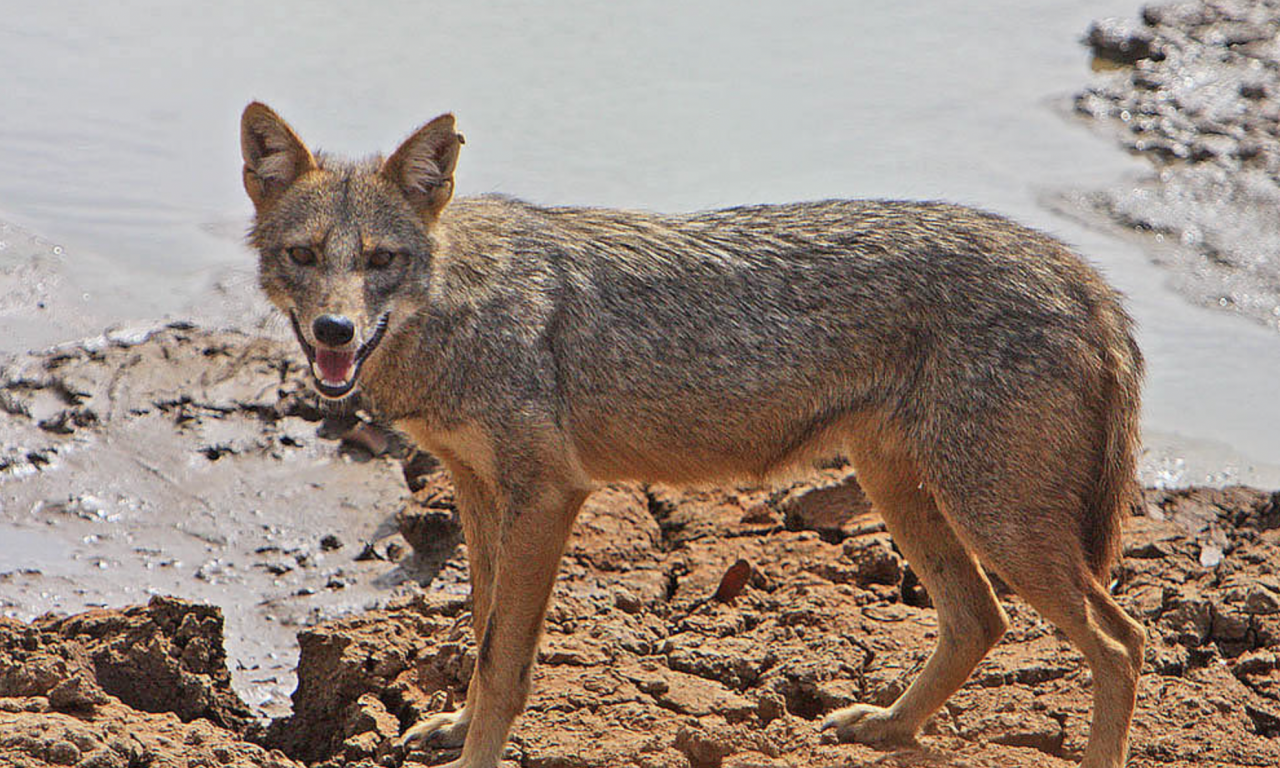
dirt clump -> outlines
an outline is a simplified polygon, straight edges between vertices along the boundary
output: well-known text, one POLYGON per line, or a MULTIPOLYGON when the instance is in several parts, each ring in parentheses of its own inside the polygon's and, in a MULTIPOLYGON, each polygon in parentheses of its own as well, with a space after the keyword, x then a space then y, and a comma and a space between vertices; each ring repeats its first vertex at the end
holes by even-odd
POLYGON ((147 712, 172 712, 185 721, 203 718, 226 729, 241 731, 249 721, 250 711, 232 690, 224 652, 222 618, 219 609, 158 596, 146 606, 88 612, 69 617, 46 616, 30 624, 4 619, 0 636, 0 695, 11 697, 45 696, 54 710, 90 709, 115 697, 128 706, 147 712))
POLYGON ((126 768, 155 765, 219 765, 261 768, 294 768, 296 761, 244 741, 240 733, 248 725, 250 710, 232 691, 223 648, 222 617, 216 608, 158 596, 147 605, 117 610, 99 610, 68 617, 46 616, 30 624, 0 619, 0 764, 17 768, 74 764, 86 768, 126 768))

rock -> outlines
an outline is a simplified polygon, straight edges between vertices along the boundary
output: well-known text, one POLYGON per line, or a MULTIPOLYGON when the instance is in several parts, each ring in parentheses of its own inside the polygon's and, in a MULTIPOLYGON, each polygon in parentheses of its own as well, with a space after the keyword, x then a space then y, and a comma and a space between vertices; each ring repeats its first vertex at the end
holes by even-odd
POLYGON ((723 603, 732 603, 745 587, 752 574, 752 570, 748 561, 744 559, 738 559, 725 573, 714 595, 714 599, 723 603))
POLYGON ((904 565, 901 557, 895 550, 888 534, 874 534, 848 539, 843 543, 843 556, 852 563, 857 574, 858 583, 864 586, 874 584, 895 586, 901 584, 904 573, 904 565))
POLYGON ((809 530, 816 531, 835 542, 851 536, 883 530, 883 523, 871 510, 871 504, 852 475, 834 477, 833 482, 818 484, 803 483, 787 491, 776 504, 789 531, 809 530))
POLYGON ((664 708, 695 717, 717 714, 732 722, 744 720, 752 716, 757 708, 756 703, 737 694, 718 682, 671 671, 666 677, 666 690, 655 698, 657 703, 664 708))
POLYGON ((397 530, 420 557, 431 558, 452 550, 461 540, 462 531, 454 504, 452 486, 445 471, 437 467, 428 474, 415 477, 414 483, 417 487, 407 505, 396 514, 395 521, 397 530))
POLYGON ((396 516, 397 530, 417 553, 435 553, 453 548, 461 540, 461 527, 454 512, 441 509, 410 506, 401 510, 396 516))
POLYGON ((1109 18, 1092 23, 1085 37, 1095 56, 1122 64, 1132 64, 1144 59, 1163 58, 1154 46, 1155 36, 1148 27, 1125 19, 1109 18))
POLYGON ((693 766, 718 766, 722 764, 724 758, 734 751, 732 743, 725 739, 696 727, 686 727, 681 729, 677 736, 675 746, 688 757, 689 763, 693 766))
POLYGON ((45 617, 30 625, 0 622, 0 696, 47 695, 52 708, 59 710, 88 709, 106 702, 108 694, 137 709, 152 712, 173 712, 186 721, 201 717, 234 730, 242 730, 249 720, 249 708, 232 692, 222 644, 222 619, 217 609, 159 596, 147 606, 116 611, 102 610, 65 618, 45 617))
POLYGON ((51 709, 61 711, 89 710, 98 705, 105 704, 109 699, 97 682, 87 670, 79 670, 73 676, 62 679, 48 691, 48 701, 51 709))
POLYGON ((360 696, 343 716, 345 738, 340 749, 343 759, 350 762, 366 759, 377 759, 390 754, 400 731, 400 721, 386 710, 386 706, 373 694, 367 693, 360 696))
MULTIPOLYGON (((431 653, 429 640, 442 629, 454 627, 455 621, 442 615, 430 615, 424 603, 410 600, 391 610, 377 611, 317 627, 300 634, 299 684, 293 696, 293 714, 277 720, 253 738, 259 742, 309 762, 324 760, 349 748, 367 758, 366 747, 378 753, 398 731, 401 716, 411 722, 427 709, 428 696, 417 691, 422 669, 428 687, 465 690, 465 679, 474 661, 456 641, 431 653), (368 733, 375 733, 346 745, 350 737, 368 733)), ((451 631, 450 637, 462 640, 462 635, 451 631)))

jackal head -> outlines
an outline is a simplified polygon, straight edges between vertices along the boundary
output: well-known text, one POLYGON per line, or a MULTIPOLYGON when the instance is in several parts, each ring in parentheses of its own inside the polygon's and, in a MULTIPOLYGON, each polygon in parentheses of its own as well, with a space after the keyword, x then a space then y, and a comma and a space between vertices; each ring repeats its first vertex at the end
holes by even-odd
POLYGON ((259 281, 267 296, 289 319, 310 364, 318 392, 326 398, 341 399, 355 390, 363 363, 376 351, 386 334, 393 331, 425 300, 432 257, 438 242, 433 230, 441 211, 452 197, 454 168, 462 140, 451 114, 441 115, 416 131, 390 157, 352 163, 311 153, 288 124, 266 105, 254 101, 244 111, 241 124, 244 187, 257 212, 248 240, 260 252, 259 281))

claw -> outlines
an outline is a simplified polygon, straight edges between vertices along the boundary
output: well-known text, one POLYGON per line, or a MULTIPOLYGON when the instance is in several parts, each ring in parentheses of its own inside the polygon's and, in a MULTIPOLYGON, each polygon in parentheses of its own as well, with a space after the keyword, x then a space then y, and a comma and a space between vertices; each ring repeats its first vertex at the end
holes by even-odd
POLYGON ((461 747, 464 743, 469 724, 469 719, 465 707, 455 712, 441 712, 433 714, 411 726, 401 737, 400 746, 405 749, 432 747, 452 748, 461 747))
POLYGON ((835 711, 826 717, 821 726, 822 731, 834 730, 839 741, 901 746, 911 746, 916 744, 915 729, 904 726, 892 713, 891 709, 862 704, 858 704, 835 711))

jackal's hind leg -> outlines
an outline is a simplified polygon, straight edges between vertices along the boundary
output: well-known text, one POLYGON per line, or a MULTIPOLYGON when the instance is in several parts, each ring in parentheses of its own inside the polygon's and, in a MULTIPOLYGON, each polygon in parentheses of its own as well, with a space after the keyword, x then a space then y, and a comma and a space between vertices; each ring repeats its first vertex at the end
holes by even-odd
POLYGON ((861 446, 852 451, 857 479, 885 521, 891 536, 923 583, 938 610, 939 628, 938 644, 920 674, 889 708, 860 703, 829 714, 822 728, 834 730, 839 740, 890 745, 912 745, 921 726, 967 678, 971 671, 1007 628, 1007 618, 996 600, 989 581, 936 506, 912 460, 891 445, 861 446))
MULTIPOLYGON (((1144 627, 1124 612, 1088 567, 1077 542, 1056 542, 1050 547, 1010 546, 1006 541, 979 533, 982 554, 1011 586, 1043 616, 1060 628, 1085 656, 1093 675, 1093 720, 1081 768, 1123 768, 1126 762, 1128 730, 1135 704, 1137 686, 1142 667, 1145 636, 1144 627), (1034 551, 1035 557, 1026 556, 1027 551, 1034 551)), ((1031 508, 1029 520, 1066 519, 1067 511, 1031 508)), ((1049 541, 1049 531, 1043 531, 1038 540, 1049 541)))

